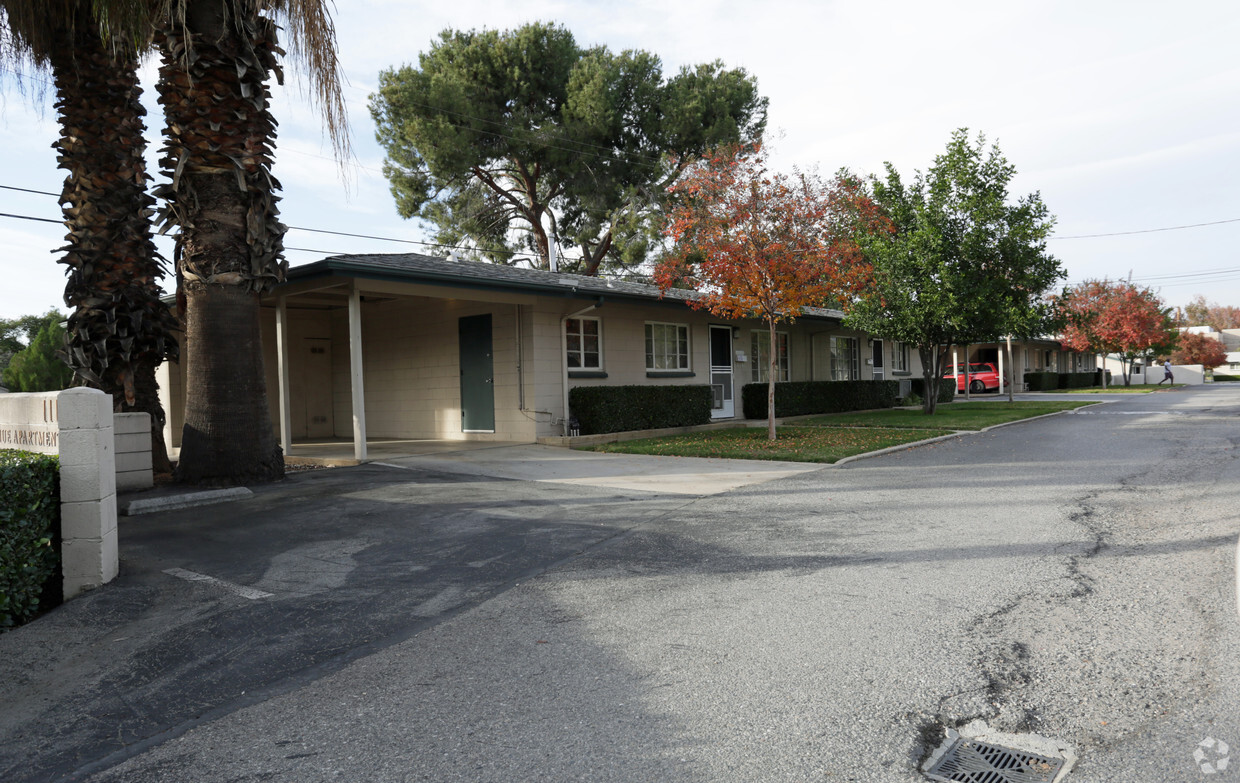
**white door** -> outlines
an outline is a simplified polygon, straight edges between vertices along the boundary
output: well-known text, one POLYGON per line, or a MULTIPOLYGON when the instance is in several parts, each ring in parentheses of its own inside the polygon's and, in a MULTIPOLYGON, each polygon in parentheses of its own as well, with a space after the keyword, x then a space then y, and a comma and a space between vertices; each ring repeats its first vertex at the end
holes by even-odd
POLYGON ((872 345, 872 379, 877 380, 883 380, 885 376, 884 359, 884 346, 882 340, 874 339, 872 345))
POLYGON ((711 326, 709 330, 710 382, 713 394, 712 410, 711 414, 712 418, 731 418, 735 417, 734 398, 734 381, 732 343, 732 327, 722 326, 711 326))

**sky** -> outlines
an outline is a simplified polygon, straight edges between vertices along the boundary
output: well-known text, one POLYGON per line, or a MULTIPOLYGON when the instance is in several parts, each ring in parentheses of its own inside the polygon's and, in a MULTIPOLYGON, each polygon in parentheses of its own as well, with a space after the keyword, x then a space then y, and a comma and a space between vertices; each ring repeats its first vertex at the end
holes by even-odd
MULTIPOLYGON (((1010 189, 1014 197, 1037 191, 1058 221, 1050 247, 1073 283, 1092 278, 1128 279, 1155 289, 1169 306, 1182 306, 1198 294, 1215 303, 1240 306, 1240 63, 1240 4, 1230 0, 1185 0, 1179 3, 1100 0, 975 2, 890 0, 728 2, 724 0, 562 1, 455 0, 450 3, 411 3, 406 0, 337 0, 334 14, 354 151, 343 181, 302 82, 292 76, 273 95, 273 111, 280 124, 274 175, 283 183, 281 217, 291 228, 284 241, 293 267, 336 253, 427 252, 428 229, 398 216, 381 169, 383 160, 367 105, 382 69, 412 64, 445 28, 506 30, 537 20, 568 27, 581 45, 648 50, 662 58, 665 73, 717 59, 750 72, 769 101, 768 133, 775 167, 877 173, 890 161, 906 179, 931 165, 955 129, 965 127, 997 144, 1018 173, 1010 189), (312 233, 308 228, 383 237, 407 243, 312 233)), ((11 71, 0 76, 0 213, 58 220, 57 197, 13 189, 58 193, 63 179, 51 147, 57 133, 52 98, 14 89, 11 71)), ((63 308, 64 267, 54 261, 65 232, 61 225, 0 216, 0 319, 63 308)), ((161 115, 154 99, 155 64, 142 67, 148 127, 150 172, 156 179, 161 115)), ((156 245, 170 259, 172 240, 160 237, 156 245)))

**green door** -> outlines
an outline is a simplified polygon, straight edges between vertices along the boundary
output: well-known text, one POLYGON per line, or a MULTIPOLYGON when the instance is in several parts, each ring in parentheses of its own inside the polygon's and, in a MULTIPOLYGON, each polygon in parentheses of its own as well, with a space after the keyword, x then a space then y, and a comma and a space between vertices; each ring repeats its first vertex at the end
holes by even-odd
POLYGON ((459 318, 459 357, 461 388, 462 432, 494 432, 495 426, 492 345, 492 314, 485 314, 459 318))

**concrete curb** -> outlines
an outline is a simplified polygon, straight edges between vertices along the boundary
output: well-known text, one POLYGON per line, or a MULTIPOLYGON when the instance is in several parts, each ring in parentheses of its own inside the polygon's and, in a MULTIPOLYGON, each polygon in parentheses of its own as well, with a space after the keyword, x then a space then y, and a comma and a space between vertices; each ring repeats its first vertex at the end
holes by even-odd
POLYGON ((243 487, 219 489, 176 494, 145 498, 135 498, 121 501, 118 505, 118 510, 122 515, 131 516, 221 503, 251 497, 252 491, 243 487))
POLYGON ((949 434, 898 445, 870 452, 848 456, 824 466, 829 467, 843 465, 855 461, 879 456, 933 443, 962 437, 968 435, 976 434, 976 431, 956 431, 949 434))

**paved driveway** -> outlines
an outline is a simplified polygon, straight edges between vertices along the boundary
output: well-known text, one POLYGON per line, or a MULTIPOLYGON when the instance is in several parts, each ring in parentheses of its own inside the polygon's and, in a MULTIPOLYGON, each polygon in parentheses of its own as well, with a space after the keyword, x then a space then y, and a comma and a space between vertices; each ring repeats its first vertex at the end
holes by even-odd
POLYGON ((122 529, 122 580, 0 640, 0 780, 90 779, 94 783, 269 781, 919 781, 918 764, 946 726, 979 717, 1004 730, 1039 733, 1073 744, 1082 759, 1069 781, 1187 781, 1203 779, 1192 754, 1208 736, 1240 748, 1240 642, 1233 575, 1240 494, 1240 391, 1222 387, 1137 397, 1086 413, 1051 417, 859 462, 752 483, 715 494, 686 494, 375 465, 298 476, 239 504, 132 519, 122 529), (175 567, 219 580, 187 581, 164 572, 175 567), (229 587, 258 589, 270 596, 248 598, 229 587))
POLYGON ((121 519, 121 577, 0 640, 0 781, 49 781, 108 765, 194 726, 312 681, 474 607, 561 562, 644 524, 655 524, 694 498, 820 467, 811 465, 591 454, 548 447, 508 445, 292 474, 280 484, 256 487, 250 500, 121 519))
POLYGON ((533 444, 508 445, 385 459, 380 464, 408 469, 439 471, 516 480, 546 482, 572 486, 595 487, 685 495, 711 495, 766 481, 821 469, 822 465, 804 463, 648 456, 586 452, 533 444))

